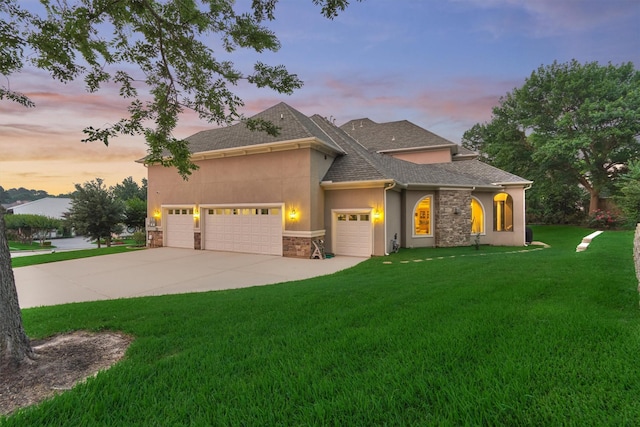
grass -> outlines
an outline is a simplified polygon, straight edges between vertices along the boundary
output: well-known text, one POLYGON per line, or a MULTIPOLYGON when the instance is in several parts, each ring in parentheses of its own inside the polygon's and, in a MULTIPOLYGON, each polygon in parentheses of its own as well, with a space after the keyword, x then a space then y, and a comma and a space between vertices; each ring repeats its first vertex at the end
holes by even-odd
POLYGON ((134 249, 125 245, 118 245, 116 246, 81 250, 46 253, 12 258, 12 267, 15 268, 54 262, 76 259, 98 256, 126 252, 128 252, 134 249))
MULTIPOLYGON (((32 250, 36 250, 43 249, 43 245, 42 247, 39 242, 31 242, 26 244, 21 242, 15 241, 9 241, 9 246, 11 251, 32 250)), ((46 249, 56 248, 55 247, 55 246, 47 246, 46 249)))
POLYGON ((595 239, 586 252, 575 253, 575 246, 590 230, 568 227, 536 227, 533 237, 552 246, 548 249, 491 256, 459 256, 403 264, 400 260, 428 258, 421 250, 405 250, 385 258, 373 258, 349 270, 319 278, 276 285, 228 291, 105 301, 28 309, 23 312, 26 330, 34 338, 77 329, 123 331, 136 337, 123 362, 54 399, 1 420, 1 425, 532 425, 640 425, 640 365, 636 360, 640 345, 640 315, 632 255, 632 232, 607 232, 595 239))

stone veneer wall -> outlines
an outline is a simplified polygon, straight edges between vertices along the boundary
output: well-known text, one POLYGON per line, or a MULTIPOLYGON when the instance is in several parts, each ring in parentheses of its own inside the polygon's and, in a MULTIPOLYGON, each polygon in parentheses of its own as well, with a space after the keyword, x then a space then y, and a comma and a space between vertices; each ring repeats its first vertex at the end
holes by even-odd
POLYGON ((304 258, 310 258, 313 251, 312 241, 318 239, 323 239, 323 237, 313 238, 301 237, 297 237, 283 236, 283 257, 304 258))
POLYGON ((640 222, 636 229, 634 241, 634 257, 636 273, 636 276, 638 280, 638 290, 640 293, 640 222))
POLYGON ((148 231, 148 237, 153 237, 149 240, 148 238, 147 242, 149 248, 155 248, 162 247, 163 245, 163 235, 162 231, 148 231))
POLYGON ((202 249, 201 240, 201 232, 194 232, 194 249, 196 250, 200 250, 202 249))
POLYGON ((471 244, 471 191, 455 190, 441 190, 436 194, 435 219, 435 243, 436 247, 444 247, 467 246, 471 244))

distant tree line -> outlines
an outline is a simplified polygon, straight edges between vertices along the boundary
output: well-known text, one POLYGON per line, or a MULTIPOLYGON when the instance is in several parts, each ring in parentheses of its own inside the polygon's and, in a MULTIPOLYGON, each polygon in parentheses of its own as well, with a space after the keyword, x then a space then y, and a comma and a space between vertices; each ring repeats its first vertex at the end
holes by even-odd
POLYGON ((63 198, 70 197, 70 194, 60 194, 56 196, 50 194, 46 191, 40 190, 27 189, 22 187, 18 188, 13 188, 5 190, 1 185, 0 188, 0 204, 11 204, 20 201, 26 202, 38 200, 47 197, 63 198))

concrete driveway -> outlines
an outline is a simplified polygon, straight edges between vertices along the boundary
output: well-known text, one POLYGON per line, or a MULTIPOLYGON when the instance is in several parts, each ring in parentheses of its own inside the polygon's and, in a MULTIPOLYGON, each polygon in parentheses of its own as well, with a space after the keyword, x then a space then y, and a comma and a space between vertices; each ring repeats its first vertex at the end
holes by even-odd
POLYGON ((136 250, 132 252, 16 268, 14 274, 21 308, 53 305, 66 303, 156 295, 211 291, 265 285, 326 275, 354 266, 368 258, 341 257, 319 260, 286 258, 274 256, 171 248, 136 250))

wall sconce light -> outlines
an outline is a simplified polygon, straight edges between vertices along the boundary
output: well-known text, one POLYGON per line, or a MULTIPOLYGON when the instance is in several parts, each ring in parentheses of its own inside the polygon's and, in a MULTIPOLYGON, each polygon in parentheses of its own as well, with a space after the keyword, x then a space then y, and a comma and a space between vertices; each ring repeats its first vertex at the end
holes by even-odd
POLYGON ((373 211, 373 217, 374 221, 376 221, 380 220, 381 216, 381 212, 377 209, 373 211))
POLYGON ((161 216, 161 211, 159 209, 155 209, 153 215, 154 218, 159 219, 161 216))
POLYGON ((198 209, 194 209, 194 211, 193 215, 194 219, 199 219, 200 217, 200 211, 198 209))
POLYGON ((298 215, 298 214, 294 207, 289 213, 289 219, 293 221, 294 220, 296 219, 298 215))

